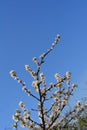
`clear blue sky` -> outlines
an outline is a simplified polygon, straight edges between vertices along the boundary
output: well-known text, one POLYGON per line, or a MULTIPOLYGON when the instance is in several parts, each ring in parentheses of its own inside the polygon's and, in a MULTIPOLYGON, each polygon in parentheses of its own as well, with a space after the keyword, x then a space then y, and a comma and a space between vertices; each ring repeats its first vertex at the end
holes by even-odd
POLYGON ((32 99, 28 101, 27 95, 21 91, 21 87, 18 83, 11 78, 8 72, 13 69, 17 71, 18 75, 27 82, 29 88, 31 83, 32 78, 29 75, 25 70, 24 65, 29 64, 33 68, 35 67, 32 61, 32 57, 36 56, 37 57, 49 48, 54 39, 59 32, 61 35, 61 39, 60 43, 50 55, 46 58, 46 62, 43 67, 44 72, 47 73, 48 81, 52 82, 55 73, 57 72, 64 76, 67 70, 72 72, 72 82, 78 83, 78 88, 76 92, 72 101, 74 102, 79 99, 83 97, 87 97, 87 84, 85 84, 87 77, 87 0, 48 0, 44 1, 38 0, 1 0, 0 3, 0 130, 4 130, 5 127, 9 128, 12 123, 12 116, 17 108, 19 108, 18 105, 19 101, 23 100, 29 109, 30 104, 33 107, 32 99), (29 101, 29 106, 27 105, 29 101))

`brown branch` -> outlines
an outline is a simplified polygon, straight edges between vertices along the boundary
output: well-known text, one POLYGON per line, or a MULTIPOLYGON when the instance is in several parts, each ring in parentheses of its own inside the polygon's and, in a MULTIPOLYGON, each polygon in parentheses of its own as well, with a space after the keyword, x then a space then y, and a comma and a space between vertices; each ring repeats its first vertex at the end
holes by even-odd
POLYGON ((38 87, 40 99, 41 111, 41 113, 42 117, 41 116, 43 126, 43 130, 45 130, 45 122, 44 118, 43 105, 42 96, 41 92, 40 85, 38 87))
POLYGON ((32 119, 31 118, 29 119, 32 123, 33 121, 36 125, 40 126, 42 125, 32 119))
POLYGON ((40 101, 39 98, 38 98, 34 95, 31 93, 30 94, 31 96, 37 100, 40 101))

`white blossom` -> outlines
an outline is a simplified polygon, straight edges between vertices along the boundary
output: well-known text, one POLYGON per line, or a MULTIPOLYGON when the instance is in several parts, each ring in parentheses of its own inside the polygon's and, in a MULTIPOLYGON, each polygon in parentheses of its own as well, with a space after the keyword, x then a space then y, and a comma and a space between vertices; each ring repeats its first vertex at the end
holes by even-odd
POLYGON ((24 103, 21 101, 20 100, 19 105, 22 109, 23 108, 25 107, 24 103))
POLYGON ((44 52, 41 56, 40 54, 40 58, 42 58, 43 59, 45 55, 45 54, 44 52))
POLYGON ((21 124, 21 128, 22 126, 24 129, 25 125, 25 123, 22 119, 20 126, 21 124))
POLYGON ((11 76, 14 77, 16 76, 16 72, 13 70, 11 70, 10 73, 11 76))
POLYGON ((82 103, 80 102, 82 101, 77 101, 76 106, 76 107, 80 107, 82 103))
POLYGON ((26 110, 25 112, 24 110, 24 118, 28 119, 29 117, 30 119, 30 112, 26 110))
POLYGON ((37 75, 35 71, 31 71, 30 74, 34 77, 38 76, 37 75))
POLYGON ((40 73, 40 76, 41 80, 45 80, 45 75, 42 73, 40 73))
POLYGON ((29 65, 25 65, 25 69, 28 71, 30 71, 30 66, 29 65))
POLYGON ((64 106, 67 104, 67 100, 62 100, 61 105, 64 106))
POLYGON ((33 57, 33 61, 36 62, 39 60, 35 57, 33 57))
POLYGON ((59 34, 57 34, 57 38, 60 39, 61 35, 59 34))
POLYGON ((66 72, 66 77, 68 81, 71 77, 71 72, 66 72))
POLYGON ((15 122, 12 126, 12 128, 16 128, 15 129, 17 128, 17 124, 15 122))
POLYGON ((78 85, 76 84, 72 84, 72 88, 77 88, 78 85))
POLYGON ((20 110, 16 110, 16 114, 14 115, 19 116, 20 116, 21 111, 20 110))
POLYGON ((33 81, 32 83, 32 87, 33 85, 35 89, 38 89, 39 85, 38 87, 39 83, 39 81, 33 81))
POLYGON ((30 96, 34 99, 36 100, 37 105, 36 107, 36 103, 33 109, 31 105, 31 107, 29 111, 21 100, 19 103, 19 105, 21 109, 21 111, 18 109, 14 115, 12 117, 15 122, 14 127, 17 128, 18 126, 19 121, 21 125, 21 126, 30 130, 53 130, 57 128, 57 127, 62 129, 63 128, 65 124, 65 127, 67 122, 70 126, 72 124, 73 126, 76 125, 77 121, 78 118, 87 107, 87 103, 84 104, 84 105, 79 101, 78 100, 76 104, 73 109, 74 110, 70 110, 66 115, 62 114, 63 110, 67 106, 70 96, 73 95, 73 91, 77 86, 76 84, 72 84, 71 86, 71 72, 66 72, 65 76, 63 77, 62 77, 57 73, 55 74, 56 82, 49 85, 48 84, 45 77, 44 73, 41 73, 41 67, 44 62, 45 62, 45 58, 54 48, 59 42, 61 36, 58 34, 54 42, 53 42, 51 47, 44 53, 40 56, 40 60, 35 57, 33 59, 37 66, 37 70, 35 71, 32 70, 29 65, 25 65, 25 68, 30 74, 34 79, 34 80, 32 83, 32 85, 38 93, 33 94, 35 93, 34 92, 26 87, 26 83, 21 80, 17 75, 15 71, 13 70, 10 71, 10 75, 19 83, 22 85, 22 90, 23 90, 30 96), (36 111, 33 113, 37 113, 37 114, 39 121, 34 121, 32 114, 32 111, 36 111))
POLYGON ((65 100, 68 100, 69 98, 69 96, 67 94, 65 97, 65 100))
POLYGON ((12 117, 15 122, 18 122, 19 120, 19 116, 13 115, 13 117, 12 117))
POLYGON ((61 77, 57 72, 55 75, 56 80, 58 80, 58 82, 61 82, 62 78, 61 77))
POLYGON ((56 44, 52 43, 52 47, 56 46, 54 45, 56 44))

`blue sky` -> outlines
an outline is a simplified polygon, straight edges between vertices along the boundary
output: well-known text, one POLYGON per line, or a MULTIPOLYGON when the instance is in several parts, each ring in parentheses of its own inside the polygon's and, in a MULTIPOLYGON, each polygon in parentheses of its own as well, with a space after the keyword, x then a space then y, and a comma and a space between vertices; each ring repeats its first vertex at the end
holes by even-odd
POLYGON ((61 37, 60 43, 50 55, 46 58, 46 62, 43 66, 43 70, 48 77, 48 81, 52 82, 55 73, 57 72, 64 76, 67 70, 72 72, 72 82, 78 83, 78 88, 75 93, 74 97, 72 97, 73 104, 77 100, 83 97, 87 97, 87 83, 86 85, 87 77, 87 0, 71 0, 73 1, 67 0, 53 0, 55 1, 49 0, 45 1, 37 0, 39 1, 31 0, 33 1, 27 0, 1 0, 0 3, 0 62, 0 100, 0 129, 4 130, 4 128, 10 127, 12 123, 12 116, 17 108, 19 108, 18 105, 19 101, 23 100, 29 109, 28 103, 33 106, 32 100, 28 100, 27 95, 21 91, 21 86, 9 76, 9 71, 13 69, 17 72, 18 76, 25 80, 30 88, 32 79, 29 74, 25 70, 24 65, 29 64, 34 70, 35 66, 33 62, 32 63, 32 59, 35 55, 37 57, 49 48, 54 40, 57 34, 60 33, 61 37))

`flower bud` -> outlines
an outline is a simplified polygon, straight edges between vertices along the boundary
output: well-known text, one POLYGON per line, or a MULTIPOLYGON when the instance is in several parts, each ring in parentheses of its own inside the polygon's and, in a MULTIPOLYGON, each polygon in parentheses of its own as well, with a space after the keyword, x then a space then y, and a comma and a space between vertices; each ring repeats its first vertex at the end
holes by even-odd
POLYGON ((30 112, 26 111, 24 113, 24 118, 28 119, 29 117, 30 119, 30 112))
POLYGON ((64 106, 67 104, 67 100, 62 100, 62 101, 61 105, 64 106))
POLYGON ((29 65, 25 65, 25 69, 28 71, 30 71, 30 66, 29 65))
POLYGON ((60 39, 61 35, 59 34, 58 33, 57 38, 60 39))
POLYGON ((41 80, 45 80, 45 75, 42 73, 40 73, 40 76, 41 80))
POLYGON ((71 72, 66 72, 66 77, 68 81, 71 77, 71 72))
POLYGON ((14 115, 19 116, 20 116, 21 111, 20 110, 16 110, 16 114, 14 115))
POLYGON ((23 108, 25 107, 23 102, 21 101, 20 100, 19 105, 22 109, 23 108))
POLYGON ((12 119, 16 122, 20 121, 19 120, 19 116, 13 115, 12 119))
POLYGON ((76 107, 80 107, 82 103, 80 102, 82 101, 77 101, 76 106, 76 107))
POLYGON ((33 57, 33 61, 36 62, 37 62, 37 58, 35 57, 33 57))
POLYGON ((58 82, 61 82, 62 79, 58 73, 56 73, 55 76, 56 80, 58 80, 58 82))
POLYGON ((72 84, 72 88, 77 88, 79 86, 76 84, 72 84))
POLYGON ((13 70, 11 70, 10 73, 11 76, 14 77, 16 76, 16 72, 13 70))

